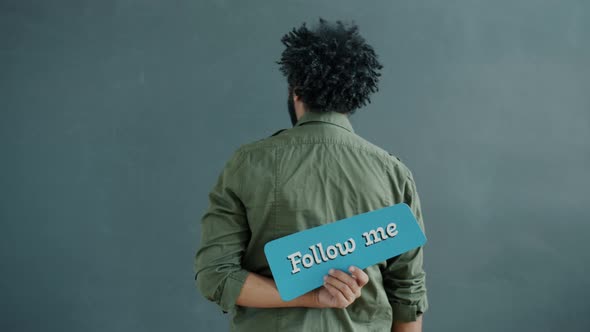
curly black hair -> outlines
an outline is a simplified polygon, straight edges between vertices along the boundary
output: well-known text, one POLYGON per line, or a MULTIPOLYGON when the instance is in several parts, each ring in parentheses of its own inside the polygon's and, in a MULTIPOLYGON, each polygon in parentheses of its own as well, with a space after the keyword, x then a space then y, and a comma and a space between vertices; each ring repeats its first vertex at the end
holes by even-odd
POLYGON ((339 20, 335 24, 331 23, 320 17, 319 24, 316 29, 310 30, 306 27, 306 23, 283 36, 280 40, 286 47, 281 56, 280 61, 276 61, 287 80, 289 87, 289 93, 297 94, 310 111, 321 112, 335 111, 341 113, 353 113, 359 108, 371 102, 369 97, 371 93, 378 91, 379 70, 384 68, 379 62, 374 50, 358 32, 358 26, 353 22, 348 25, 339 20))

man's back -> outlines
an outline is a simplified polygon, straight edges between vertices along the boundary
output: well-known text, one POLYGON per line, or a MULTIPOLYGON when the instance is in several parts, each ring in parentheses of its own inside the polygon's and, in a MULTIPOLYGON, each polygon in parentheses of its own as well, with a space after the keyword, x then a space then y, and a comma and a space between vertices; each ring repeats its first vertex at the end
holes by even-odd
POLYGON ((283 236, 369 211, 403 202, 409 204, 423 229, 420 205, 411 173, 399 160, 355 134, 346 114, 331 112, 321 113, 307 112, 297 123, 295 127, 258 142, 242 146, 230 160, 211 196, 211 205, 203 220, 201 249, 197 256, 197 277, 202 273, 200 289, 210 289, 208 297, 220 303, 225 301, 225 310, 235 309, 231 330, 244 331, 266 330, 273 331, 326 331, 330 330, 361 331, 382 331, 390 329, 394 316, 403 320, 415 319, 416 313, 424 312, 427 306, 421 248, 365 269, 370 281, 362 290, 362 296, 345 309, 278 308, 266 309, 233 306, 231 299, 243 277, 241 269, 268 277, 272 277, 263 249, 267 242, 283 236), (214 218, 218 211, 236 210, 243 214, 241 225, 223 225, 214 218), (222 195, 230 195, 234 203, 230 204, 221 200, 222 195), (220 273, 225 274, 228 285, 218 282, 220 273), (220 246, 225 248, 226 254, 219 258, 220 246))

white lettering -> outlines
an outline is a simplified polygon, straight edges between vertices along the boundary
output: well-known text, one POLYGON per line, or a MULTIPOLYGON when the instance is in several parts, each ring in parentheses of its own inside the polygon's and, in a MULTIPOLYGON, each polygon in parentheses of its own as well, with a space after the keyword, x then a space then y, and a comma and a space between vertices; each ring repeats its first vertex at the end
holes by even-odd
POLYGON ((379 227, 375 230, 371 230, 368 232, 363 233, 362 235, 365 239, 365 246, 369 246, 375 243, 377 243, 388 238, 388 237, 385 232, 385 230, 381 227, 379 227), (373 239, 370 239, 372 235, 373 239))
POLYGON ((342 244, 338 243, 336 245, 338 248, 340 252, 340 255, 344 256, 354 251, 356 247, 355 242, 353 238, 351 238, 346 241, 345 240, 344 247, 342 244), (350 248, 348 245, 350 242, 350 248))
POLYGON ((308 248, 312 251, 314 259, 316 263, 316 264, 320 264, 321 262, 321 261, 318 256, 317 254, 316 247, 317 246, 313 245, 308 248))
POLYGON ((316 244, 317 248, 318 246, 318 250, 319 250, 323 261, 326 262, 328 261, 328 259, 325 254, 323 248, 322 244, 320 243, 316 244))
POLYGON ((304 254, 302 259, 302 263, 305 268, 309 268, 314 265, 313 259, 312 255, 308 254, 304 254))
POLYGON ((330 260, 331 260, 335 259, 338 253, 338 251, 335 246, 331 245, 327 247, 326 252, 327 255, 330 260))
POLYGON ((301 258, 301 252, 296 252, 288 256, 288 258, 291 262, 292 266, 292 274, 296 274, 296 273, 300 272, 300 268, 296 266, 298 265, 297 264, 301 263, 301 261, 297 259, 296 261, 295 257, 297 257, 301 258))
POLYGON ((291 264, 292 268, 291 274, 295 274, 301 271, 300 266, 302 266, 307 269, 313 267, 313 265, 336 259, 339 255, 344 256, 353 253, 356 248, 356 244, 353 238, 350 238, 343 243, 338 243, 328 246, 325 251, 321 242, 308 247, 309 253, 302 254, 300 251, 295 252, 287 257, 291 264))
POLYGON ((396 227, 397 227, 395 223, 389 223, 386 228, 388 236, 391 237, 395 237, 398 233, 397 229, 396 231, 396 227))

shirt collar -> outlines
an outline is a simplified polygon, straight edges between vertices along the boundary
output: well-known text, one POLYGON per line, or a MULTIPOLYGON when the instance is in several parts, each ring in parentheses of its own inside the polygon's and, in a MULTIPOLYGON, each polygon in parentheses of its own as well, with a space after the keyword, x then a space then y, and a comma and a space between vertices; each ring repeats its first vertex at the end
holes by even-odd
POLYGON ((332 124, 338 126, 347 130, 354 133, 352 126, 349 119, 348 120, 349 115, 332 111, 330 112, 318 112, 307 111, 303 115, 298 121, 294 127, 300 126, 306 123, 313 122, 320 122, 332 124))

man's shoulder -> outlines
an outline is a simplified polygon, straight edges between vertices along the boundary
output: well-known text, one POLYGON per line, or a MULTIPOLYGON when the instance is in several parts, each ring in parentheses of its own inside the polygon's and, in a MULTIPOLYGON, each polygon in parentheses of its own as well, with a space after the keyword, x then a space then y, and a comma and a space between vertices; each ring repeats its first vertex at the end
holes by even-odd
POLYGON ((390 164, 395 168, 396 167, 400 168, 403 172, 409 170, 402 160, 398 155, 391 152, 375 144, 360 136, 356 135, 358 139, 365 148, 372 151, 377 155, 390 164))
MULTIPOLYGON (((262 153, 270 153, 275 148, 288 145, 296 145, 304 142, 313 141, 324 142, 333 140, 326 138, 303 138, 299 135, 291 134, 291 128, 284 128, 276 131, 270 135, 255 141, 243 144, 236 150, 236 154, 241 155, 256 155, 262 153)), ((374 157, 381 160, 398 172, 406 174, 411 172, 398 155, 386 150, 362 137, 356 134, 352 134, 346 139, 333 142, 350 146, 352 148, 362 150, 368 153, 374 157)))
POLYGON ((280 129, 268 137, 270 137, 276 136, 287 130, 287 128, 282 128, 284 129, 280 129))
POLYGON ((247 143, 240 145, 238 149, 236 150, 236 154, 246 154, 261 150, 268 150, 268 148, 276 147, 281 141, 284 137, 288 129, 284 128, 276 131, 270 135, 260 139, 247 143))

